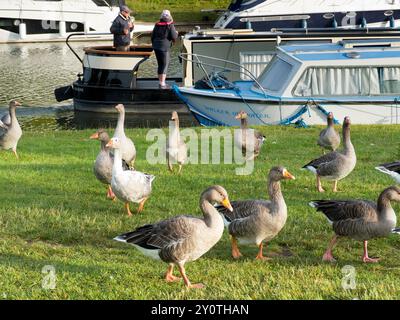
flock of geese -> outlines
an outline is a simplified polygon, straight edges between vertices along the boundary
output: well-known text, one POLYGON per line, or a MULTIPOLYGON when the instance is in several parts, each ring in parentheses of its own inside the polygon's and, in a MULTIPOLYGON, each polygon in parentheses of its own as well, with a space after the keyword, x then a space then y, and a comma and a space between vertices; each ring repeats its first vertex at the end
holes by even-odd
MULTIPOLYGON (((202 288, 202 284, 192 284, 185 273, 185 263, 198 259, 212 248, 221 238, 225 227, 231 236, 232 257, 237 260, 241 255, 238 244, 255 244, 259 248, 256 259, 269 259, 263 255, 263 245, 277 236, 286 223, 288 209, 281 190, 281 181, 296 179, 285 167, 277 166, 270 169, 268 176, 268 188, 269 200, 244 200, 230 201, 227 191, 221 186, 215 185, 204 190, 200 197, 200 208, 203 214, 203 218, 186 215, 182 215, 139 227, 133 231, 117 236, 115 240, 133 245, 145 255, 164 261, 169 265, 164 278, 168 283, 182 279, 172 274, 176 265, 187 288, 202 288)), ((379 237, 384 237, 392 233, 400 233, 400 229, 396 228, 396 215, 391 205, 391 201, 400 202, 400 187, 392 186, 382 191, 378 198, 377 203, 366 200, 317 200, 310 202, 310 206, 323 213, 332 225, 334 235, 323 257, 324 261, 335 261, 332 250, 339 237, 347 237, 364 242, 364 253, 362 258, 363 262, 377 262, 379 259, 369 257, 367 248, 368 240, 379 237)), ((135 170, 136 149, 132 140, 126 136, 124 128, 125 114, 124 106, 120 104, 115 107, 119 114, 117 125, 112 139, 103 128, 89 138, 99 140, 101 148, 94 164, 94 175, 99 181, 107 186, 107 197, 113 200, 117 198, 124 203, 127 214, 131 217, 130 202, 139 203, 138 212, 143 211, 146 200, 150 197, 155 176, 135 170)), ((320 180, 333 180, 333 191, 337 192, 337 183, 351 173, 356 165, 356 153, 350 137, 350 120, 347 116, 343 122, 343 149, 339 151, 340 137, 334 126, 332 113, 327 116, 327 128, 322 130, 317 143, 329 152, 311 161, 303 167, 315 174, 317 191, 324 192, 320 180)), ((241 130, 237 130, 234 138, 236 146, 241 149, 248 161, 258 157, 265 138, 260 132, 248 128, 246 112, 242 111, 235 118, 240 120, 241 130)), ((12 150, 17 157, 17 146, 22 132, 16 116, 16 108, 20 106, 19 102, 11 101, 9 107, 9 114, 0 119, 0 149, 12 150)), ((173 172, 173 164, 179 164, 178 174, 181 174, 183 165, 187 162, 187 147, 180 135, 178 113, 173 111, 171 119, 173 123, 166 148, 168 169, 173 172)), ((379 165, 376 169, 394 178, 400 184, 400 161, 379 165)))

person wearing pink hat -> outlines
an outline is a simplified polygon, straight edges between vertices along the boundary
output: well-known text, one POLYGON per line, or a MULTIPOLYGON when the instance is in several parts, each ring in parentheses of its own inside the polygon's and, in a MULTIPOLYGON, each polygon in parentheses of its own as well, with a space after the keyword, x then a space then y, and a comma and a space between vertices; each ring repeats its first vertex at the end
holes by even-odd
POLYGON ((174 26, 173 19, 169 10, 163 10, 160 17, 160 21, 155 24, 152 34, 151 38, 152 42, 152 46, 156 56, 158 65, 158 72, 159 86, 162 90, 168 88, 166 83, 167 71, 170 60, 170 49, 172 45, 176 40, 178 36, 178 32, 176 30, 174 26))

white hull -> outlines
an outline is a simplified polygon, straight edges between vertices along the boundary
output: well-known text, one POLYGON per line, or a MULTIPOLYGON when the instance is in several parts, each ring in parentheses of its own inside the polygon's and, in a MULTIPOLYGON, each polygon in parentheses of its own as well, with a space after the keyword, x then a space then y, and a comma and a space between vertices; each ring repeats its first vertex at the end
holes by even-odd
MULTIPOLYGON (((323 24, 330 19, 323 16, 326 14, 332 14, 340 18, 337 22, 338 27, 355 27, 359 24, 361 17, 366 16, 375 15, 379 11, 379 21, 366 21, 369 27, 389 27, 390 23, 385 17, 384 12, 388 15, 396 11, 400 10, 400 4, 398 1, 378 0, 343 0, 339 1, 329 0, 321 0, 317 2, 308 0, 277 0, 273 1, 269 0, 261 1, 248 2, 236 8, 232 11, 229 10, 222 14, 215 24, 214 28, 237 28, 238 20, 246 21, 246 19, 258 21, 262 28, 267 22, 269 27, 273 27, 273 22, 277 23, 281 22, 275 17, 281 17, 285 21, 284 17, 297 16, 304 16, 310 22, 323 24), (357 18, 353 18, 352 14, 345 17, 346 13, 355 13, 357 18), (319 19, 319 22, 314 21, 319 19)), ((396 17, 394 26, 399 27, 399 21, 396 17)), ((261 27, 257 25, 256 29, 261 27)), ((290 19, 286 20, 290 23, 290 19)))
MULTIPOLYGON (((247 99, 245 104, 242 99, 221 99, 221 94, 218 92, 218 98, 213 98, 211 92, 210 95, 202 94, 186 94, 193 89, 187 88, 179 88, 180 94, 193 114, 206 118, 221 125, 232 126, 240 125, 234 116, 241 110, 247 111, 248 115, 249 124, 254 125, 274 125, 285 124, 287 120, 299 114, 306 103, 306 101, 293 104, 282 104, 263 102, 253 102, 247 99)), ((387 101, 386 103, 349 103, 333 104, 325 103, 321 105, 325 111, 332 112, 337 120, 341 122, 345 116, 349 116, 354 124, 396 124, 400 123, 400 111, 396 107, 396 103, 387 101)), ((293 123, 301 118, 307 125, 322 125, 326 124, 326 115, 314 106, 310 106, 306 112, 289 122, 293 123)))
MULTIPOLYGON (((118 7, 97 6, 93 1, 87 0, 42 1, 22 0, 18 1, 0 1, 0 8, 0 43, 48 42, 49 41, 64 41, 71 33, 82 32, 87 35, 71 40, 107 40, 112 39, 109 29, 113 21, 120 11, 118 7), (72 23, 75 27, 67 27, 72 23), (99 33, 103 35, 94 35, 99 33)), ((152 32, 153 24, 135 24, 135 28, 134 33, 152 32)))

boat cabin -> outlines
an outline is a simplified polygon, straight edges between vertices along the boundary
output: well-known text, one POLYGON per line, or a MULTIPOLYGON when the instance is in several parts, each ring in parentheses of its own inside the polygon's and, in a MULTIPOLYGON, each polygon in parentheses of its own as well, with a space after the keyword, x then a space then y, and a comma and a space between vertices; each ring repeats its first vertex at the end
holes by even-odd
POLYGON ((288 98, 322 98, 376 96, 400 96, 400 40, 376 40, 348 40, 333 44, 298 44, 286 45, 278 47, 276 55, 258 78, 258 83, 263 87, 262 91, 256 83, 252 86, 252 90, 259 93, 265 93, 269 96, 288 98))
POLYGON ((85 85, 111 87, 132 89, 137 87, 137 73, 139 68, 142 63, 149 59, 153 52, 151 45, 145 45, 132 45, 129 52, 121 52, 115 51, 115 48, 111 46, 104 46, 88 47, 84 49, 85 54, 83 61, 83 76, 82 83, 85 85))

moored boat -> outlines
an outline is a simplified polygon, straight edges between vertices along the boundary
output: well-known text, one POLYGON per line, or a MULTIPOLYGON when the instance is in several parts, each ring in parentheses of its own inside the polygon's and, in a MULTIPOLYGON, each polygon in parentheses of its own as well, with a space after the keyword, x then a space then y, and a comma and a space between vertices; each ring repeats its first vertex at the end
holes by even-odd
MULTIPOLYGON (((289 124, 301 120, 307 124, 325 124, 327 112, 333 112, 337 120, 349 115, 355 124, 397 124, 400 120, 399 108, 400 84, 400 39, 369 39, 367 40, 348 40, 330 44, 326 43, 292 44, 278 47, 276 55, 257 78, 238 64, 234 64, 251 80, 243 81, 229 81, 219 73, 205 76, 205 80, 189 87, 175 87, 175 90, 202 125, 224 125, 233 126, 238 124, 235 115, 241 110, 246 110, 250 124, 263 125, 289 124)), ((203 63, 200 56, 183 55, 183 58, 201 66, 203 64, 210 68, 210 63, 203 63)), ((210 61, 211 57, 205 57, 210 61)))
POLYGON ((114 105, 123 103, 127 114, 142 114, 155 115, 162 119, 168 121, 173 110, 183 114, 190 114, 186 106, 177 97, 171 87, 182 82, 182 78, 168 78, 167 83, 169 88, 160 90, 158 78, 142 78, 137 76, 140 65, 149 59, 153 52, 151 45, 143 44, 140 45, 131 45, 129 52, 118 52, 111 46, 92 46, 84 49, 84 58, 81 60, 78 54, 73 51, 82 63, 83 71, 72 85, 56 89, 55 94, 58 101, 62 101, 73 98, 74 110, 102 113, 115 113, 114 105))
POLYGON ((269 31, 273 28, 328 28, 337 27, 341 28, 374 27, 398 27, 400 19, 400 5, 397 1, 378 0, 374 1, 356 0, 341 1, 321 0, 316 3, 315 1, 305 0, 233 0, 227 9, 221 13, 213 28, 232 29, 236 29, 251 28, 257 31, 269 31))
MULTIPOLYGON (((0 1, 0 43, 48 42, 55 41, 64 41, 70 34, 78 32, 84 32, 81 36, 73 39, 77 41, 97 40, 107 40, 112 39, 112 35, 108 34, 112 22, 119 13, 119 6, 125 2, 121 0, 59 0, 55 1, 37 0, 10 0, 8 1, 0 1)), ((153 24, 139 23, 135 23, 134 33, 152 32, 153 24)))

